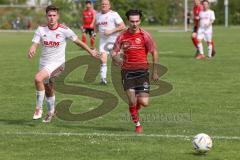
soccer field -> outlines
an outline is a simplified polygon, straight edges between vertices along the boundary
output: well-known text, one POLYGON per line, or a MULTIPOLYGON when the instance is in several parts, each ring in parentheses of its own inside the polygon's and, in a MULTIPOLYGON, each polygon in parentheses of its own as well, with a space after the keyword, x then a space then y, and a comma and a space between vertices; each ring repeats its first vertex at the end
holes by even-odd
MULTIPOLYGON (((214 37, 217 54, 213 59, 194 60, 195 51, 190 39, 191 33, 177 32, 158 32, 158 27, 147 28, 152 34, 158 45, 160 64, 166 67, 168 71, 159 79, 172 85, 173 89, 169 92, 162 95, 151 97, 150 106, 141 110, 140 116, 142 117, 143 135, 135 135, 134 130, 134 124, 129 120, 128 105, 118 96, 116 85, 122 86, 111 73, 109 68, 108 77, 109 84, 105 86, 99 85, 99 74, 95 81, 94 71, 86 81, 84 77, 88 67, 84 64, 72 72, 65 79, 65 84, 75 87, 75 91, 71 94, 64 93, 64 87, 56 92, 57 104, 66 99, 74 101, 69 111, 76 114, 87 112, 97 108, 102 103, 102 99, 92 98, 102 95, 108 100, 112 95, 114 102, 108 104, 115 106, 109 109, 108 106, 103 106, 103 113, 92 119, 83 121, 72 121, 64 120, 64 113, 48 124, 43 124, 41 120, 33 121, 32 116, 34 111, 35 99, 34 76, 38 68, 39 53, 33 60, 27 60, 27 52, 31 44, 33 32, 18 32, 14 33, 0 32, 0 66, 1 70, 0 83, 0 159, 8 160, 12 159, 23 160, 29 159, 108 160, 187 160, 235 160, 240 159, 240 110, 239 106, 240 74, 240 57, 239 53, 240 27, 232 27, 228 28, 214 27, 214 37), (191 142, 194 135, 204 132, 213 138, 213 149, 206 155, 195 154, 191 142), (96 95, 91 94, 95 91, 96 95)), ((68 60, 87 54, 71 43, 68 43, 66 56, 68 60)), ((90 59, 89 63, 99 65, 96 60, 90 59)), ((79 63, 84 63, 80 60, 87 57, 79 57, 79 63)), ((89 114, 89 118, 95 115, 89 114)))

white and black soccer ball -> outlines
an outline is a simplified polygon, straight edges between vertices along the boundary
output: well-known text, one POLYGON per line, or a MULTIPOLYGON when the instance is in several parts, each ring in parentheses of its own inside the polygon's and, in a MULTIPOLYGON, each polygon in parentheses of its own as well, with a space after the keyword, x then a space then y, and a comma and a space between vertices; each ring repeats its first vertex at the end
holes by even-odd
POLYGON ((211 137, 204 133, 199 133, 201 134, 198 134, 194 137, 192 142, 195 150, 199 153, 205 153, 209 151, 209 149, 210 151, 213 145, 211 137))

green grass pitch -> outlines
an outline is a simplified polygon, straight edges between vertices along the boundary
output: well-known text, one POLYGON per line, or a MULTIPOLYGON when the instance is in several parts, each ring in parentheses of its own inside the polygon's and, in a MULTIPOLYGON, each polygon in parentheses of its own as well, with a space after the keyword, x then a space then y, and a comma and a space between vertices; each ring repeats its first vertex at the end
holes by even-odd
MULTIPOLYGON (((208 60, 197 60, 193 59, 195 52, 190 37, 192 33, 176 32, 158 32, 158 27, 146 28, 151 32, 158 46, 160 64, 168 68, 168 72, 160 78, 173 86, 173 91, 160 96, 151 97, 150 106, 141 110, 143 129, 143 135, 136 136, 134 132, 134 125, 128 118, 128 105, 117 95, 109 72, 108 79, 110 83, 106 86, 99 86, 99 75, 94 83, 88 83, 83 80, 87 67, 83 66, 72 72, 66 79, 66 83, 76 86, 81 86, 109 93, 118 97, 118 106, 110 112, 97 118, 86 121, 71 122, 56 118, 49 124, 44 124, 39 120, 33 122, 32 117, 35 101, 34 75, 38 69, 39 51, 37 56, 32 60, 27 60, 27 52, 30 46, 33 33, 18 32, 14 33, 0 32, 0 67, 1 71, 0 82, 0 159, 9 160, 43 159, 94 160, 181 160, 235 160, 240 159, 239 149, 240 145, 240 110, 239 106, 240 74, 240 69, 239 65, 240 59, 239 51, 240 27, 232 27, 228 28, 214 27, 214 37, 217 54, 215 58, 208 60), (191 142, 193 136, 202 132, 213 137, 213 149, 206 155, 195 155, 191 142)), ((74 101, 71 108, 72 113, 82 113, 88 111, 101 104, 101 100, 79 95, 70 95, 57 92, 57 103, 64 99, 70 99, 74 101)), ((68 60, 86 53, 70 42, 68 43, 66 56, 68 60)))

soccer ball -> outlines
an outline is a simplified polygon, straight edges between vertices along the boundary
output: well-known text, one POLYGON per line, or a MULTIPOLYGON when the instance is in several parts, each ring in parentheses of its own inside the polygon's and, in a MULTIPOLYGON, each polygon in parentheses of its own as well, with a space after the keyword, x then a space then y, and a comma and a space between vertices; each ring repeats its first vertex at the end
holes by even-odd
POLYGON ((192 142, 195 150, 199 153, 205 153, 209 151, 212 147, 212 141, 211 137, 206 134, 202 133, 201 133, 199 134, 198 134, 194 137, 192 142))

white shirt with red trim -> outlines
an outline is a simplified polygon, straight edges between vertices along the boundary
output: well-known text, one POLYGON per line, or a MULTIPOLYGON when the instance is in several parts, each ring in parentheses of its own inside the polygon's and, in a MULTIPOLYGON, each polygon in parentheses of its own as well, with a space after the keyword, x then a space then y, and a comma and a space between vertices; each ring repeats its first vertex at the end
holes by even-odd
POLYGON ((42 51, 40 59, 40 63, 41 65, 45 65, 53 63, 57 63, 62 64, 65 62, 65 56, 66 40, 69 39, 73 41, 74 41, 77 39, 77 35, 69 28, 61 24, 59 24, 57 28, 53 30, 49 29, 49 27, 47 26, 39 26, 35 32, 35 34, 32 40, 32 42, 37 43, 42 45, 42 51))
POLYGON ((113 39, 114 42, 116 38, 119 34, 120 33, 113 33, 113 34, 109 36, 105 36, 104 33, 106 29, 109 30, 111 30, 115 28, 121 23, 123 22, 122 18, 120 16, 117 12, 110 10, 110 11, 104 14, 100 12, 99 11, 96 15, 96 23, 98 27, 100 38, 108 39, 109 38, 113 39))

